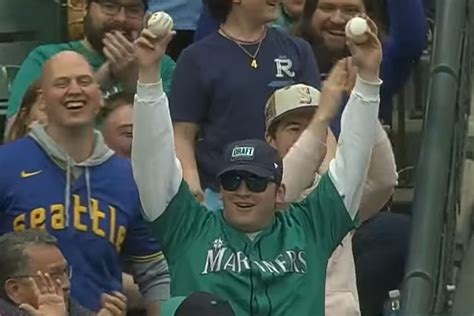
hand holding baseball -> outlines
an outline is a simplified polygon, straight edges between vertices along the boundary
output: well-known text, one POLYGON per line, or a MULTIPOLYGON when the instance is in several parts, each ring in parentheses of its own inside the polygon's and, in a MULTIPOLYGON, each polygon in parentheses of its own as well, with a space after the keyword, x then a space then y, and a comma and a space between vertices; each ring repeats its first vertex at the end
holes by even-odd
POLYGON ((379 79, 380 66, 382 59, 382 46, 377 36, 377 28, 374 22, 369 17, 357 18, 366 20, 368 28, 364 33, 360 33, 364 30, 363 22, 356 22, 356 27, 350 25, 347 27, 349 32, 356 33, 357 34, 349 34, 352 36, 347 36, 347 45, 352 55, 352 62, 358 69, 359 76, 368 81, 378 81, 379 79), (363 41, 362 38, 363 35, 367 36, 363 41))
MULTIPOLYGON (((165 54, 169 43, 176 33, 176 32, 170 30, 169 21, 165 23, 162 20, 163 24, 157 20, 158 25, 151 24, 154 25, 153 30, 146 28, 143 29, 139 37, 135 42, 136 52, 139 70, 139 82, 146 83, 142 80, 149 81, 148 83, 153 83, 158 80, 157 75, 160 69, 160 63, 162 58, 165 54)), ((150 25, 149 19, 147 25, 150 25)))
POLYGON ((147 22, 147 27, 153 34, 157 36, 161 36, 165 33, 173 30, 174 23, 171 17, 166 13, 162 11, 158 11, 160 12, 156 12, 151 15, 147 22))

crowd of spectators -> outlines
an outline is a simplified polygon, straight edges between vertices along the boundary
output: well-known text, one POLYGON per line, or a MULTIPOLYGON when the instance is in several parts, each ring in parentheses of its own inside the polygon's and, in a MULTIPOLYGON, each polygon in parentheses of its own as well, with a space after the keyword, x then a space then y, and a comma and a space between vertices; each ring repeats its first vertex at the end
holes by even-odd
POLYGON ((390 205, 398 175, 390 135, 393 97, 402 89, 425 48, 427 25, 423 0, 164 0, 84 0, 83 39, 37 46, 23 61, 10 89, 4 145, 0 146, 0 219, 0 283, 0 315, 150 315, 317 315, 380 316, 389 291, 400 288, 409 244, 410 216, 391 212, 390 205), (165 11, 174 19, 174 30, 155 35, 145 28, 148 12, 165 11), (367 41, 360 43, 346 37, 345 24, 356 15, 368 21, 367 41))

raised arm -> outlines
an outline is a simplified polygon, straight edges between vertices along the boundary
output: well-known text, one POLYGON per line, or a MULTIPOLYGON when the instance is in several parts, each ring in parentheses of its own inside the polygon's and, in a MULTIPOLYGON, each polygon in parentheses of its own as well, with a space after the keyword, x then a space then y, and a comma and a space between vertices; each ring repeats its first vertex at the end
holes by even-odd
POLYGON ((285 202, 292 202, 299 199, 302 191, 312 186, 315 180, 316 173, 321 167, 327 153, 326 143, 328 139, 331 141, 330 136, 329 124, 337 114, 340 107, 348 75, 346 64, 348 60, 341 60, 335 66, 324 83, 321 92, 320 101, 317 109, 310 123, 302 134, 283 159, 284 167, 283 182, 286 188, 285 202))
POLYGON ((158 74, 160 74, 160 62, 165 53, 167 46, 174 34, 170 32, 160 38, 154 35, 149 30, 144 29, 140 38, 136 41, 137 55, 139 66, 139 76, 134 105, 134 120, 132 152, 132 161, 134 177, 138 187, 145 218, 150 221, 154 221, 163 213, 167 206, 178 191, 182 178, 181 167, 175 153, 172 127, 167 98, 163 91, 163 86, 158 74))
POLYGON ((380 98, 380 87, 379 70, 382 57, 381 45, 375 34, 376 30, 375 24, 369 20, 369 24, 372 30, 368 35, 368 40, 357 45, 348 38, 348 45, 353 57, 352 61, 358 69, 358 74, 355 85, 347 105, 343 113, 341 123, 341 132, 335 159, 330 162, 329 175, 342 198, 349 215, 354 219, 358 211, 370 161, 370 157, 375 140, 380 98))

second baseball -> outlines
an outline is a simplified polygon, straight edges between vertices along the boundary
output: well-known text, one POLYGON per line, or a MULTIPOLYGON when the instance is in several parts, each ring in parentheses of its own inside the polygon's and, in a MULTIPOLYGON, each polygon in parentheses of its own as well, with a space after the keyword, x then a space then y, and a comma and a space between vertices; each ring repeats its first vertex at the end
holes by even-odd
POLYGON ((160 11, 152 14, 148 21, 147 26, 147 27, 153 34, 158 35, 159 35, 165 32, 170 31, 172 30, 174 25, 173 20, 166 12, 160 11))

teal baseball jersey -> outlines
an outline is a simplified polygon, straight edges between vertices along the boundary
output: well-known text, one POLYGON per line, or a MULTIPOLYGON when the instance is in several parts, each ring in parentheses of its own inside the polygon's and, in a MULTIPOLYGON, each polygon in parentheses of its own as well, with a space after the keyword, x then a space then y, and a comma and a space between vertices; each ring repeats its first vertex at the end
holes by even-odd
POLYGON ((223 216, 223 212, 210 212, 195 199, 184 181, 166 210, 158 219, 151 223, 153 233, 159 238, 169 265, 171 276, 171 296, 186 296, 195 291, 207 291, 231 302, 237 316, 276 315, 292 315, 305 316, 324 315, 324 293, 327 262, 333 251, 355 224, 346 210, 343 201, 327 173, 322 178, 316 189, 305 199, 299 203, 291 204, 287 211, 276 213, 272 225, 259 233, 253 240, 227 223, 223 216))

